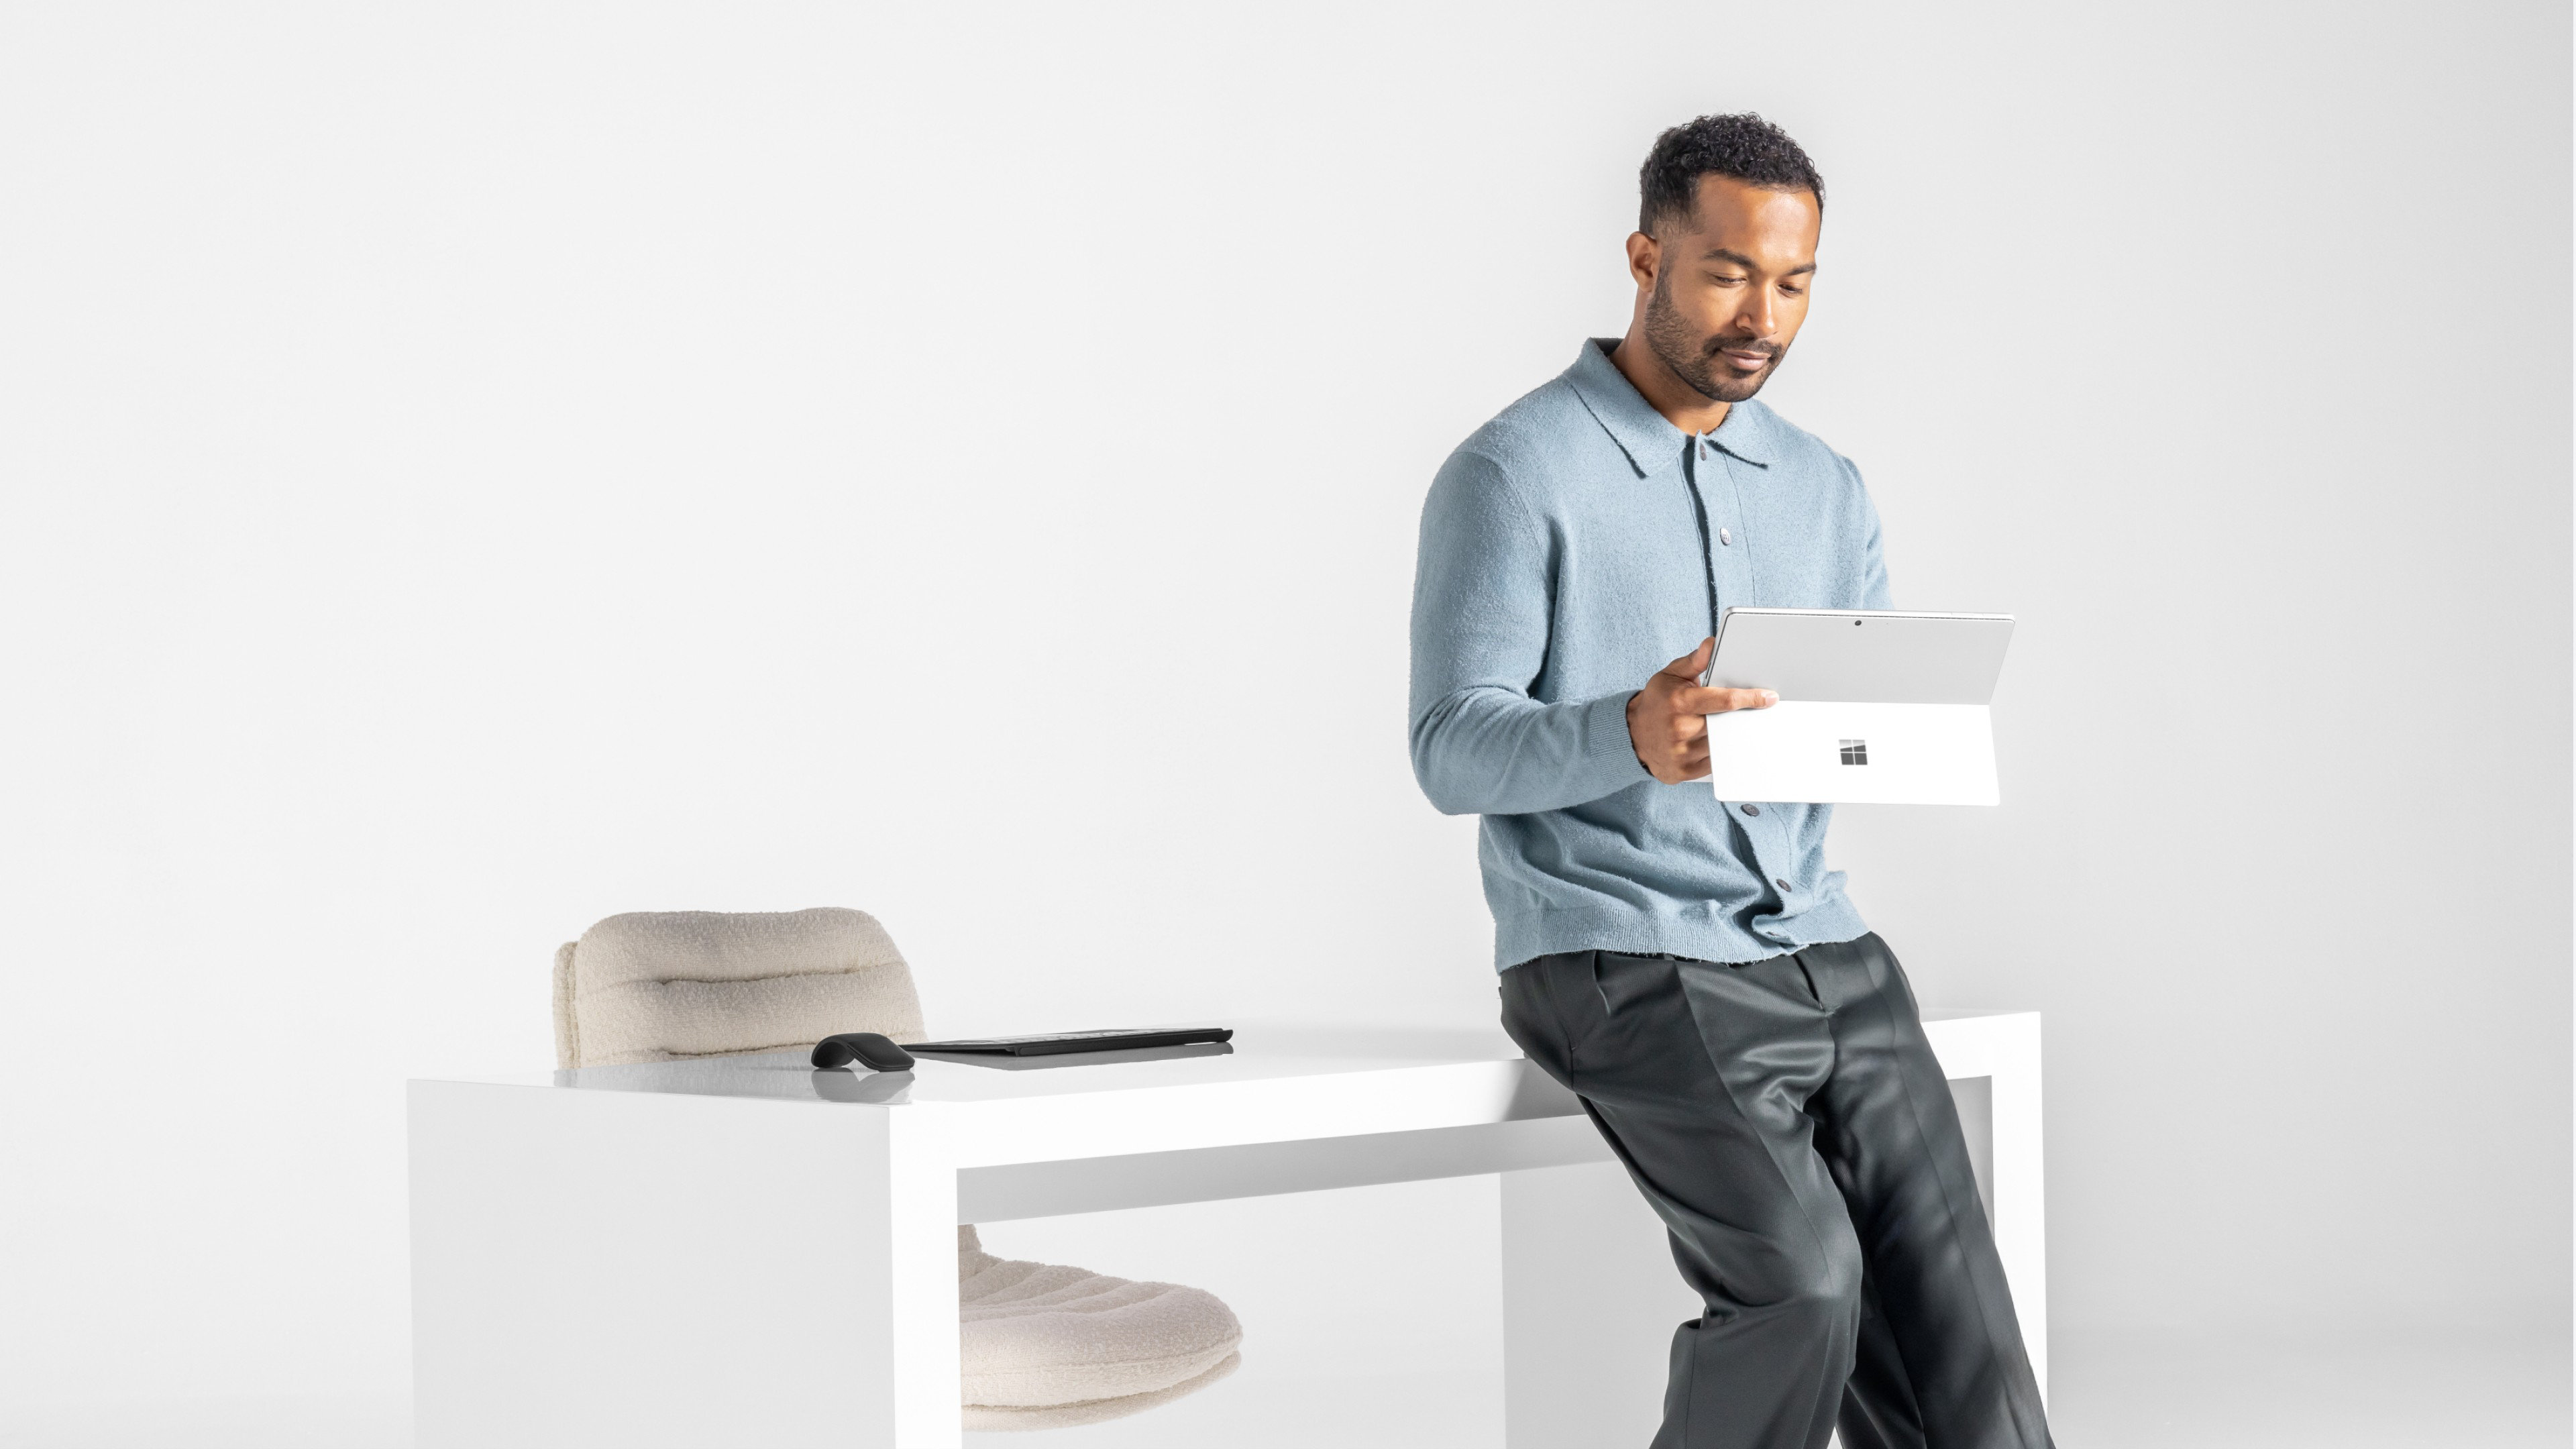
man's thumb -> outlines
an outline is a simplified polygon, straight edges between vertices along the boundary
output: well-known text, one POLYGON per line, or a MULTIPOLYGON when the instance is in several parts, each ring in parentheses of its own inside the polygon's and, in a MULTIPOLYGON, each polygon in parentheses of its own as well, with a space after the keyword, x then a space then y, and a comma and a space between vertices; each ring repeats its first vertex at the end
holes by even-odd
POLYGON ((1716 640, 1711 636, 1703 640, 1693 651, 1671 662, 1661 673, 1687 678, 1693 684, 1698 683, 1699 677, 1708 667, 1716 640))

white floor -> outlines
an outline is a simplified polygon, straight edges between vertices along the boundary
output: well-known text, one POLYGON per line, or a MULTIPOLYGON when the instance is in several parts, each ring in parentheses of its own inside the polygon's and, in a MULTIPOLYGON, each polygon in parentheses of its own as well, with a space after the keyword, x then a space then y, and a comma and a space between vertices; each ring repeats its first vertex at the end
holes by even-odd
MULTIPOLYGON (((986 1226, 992 1251, 1204 1286, 1226 1298, 1246 1324, 1243 1369, 1200 1395, 1124 1421, 1040 1435, 968 1435, 970 1449, 1313 1449, 1500 1449, 1502 1422, 1495 1180, 1487 1177, 986 1226)), ((2332 1340, 2243 1334, 2055 1334, 2051 1421, 2065 1449, 2566 1449, 2571 1443, 2570 1345, 2564 1334, 2421 1332, 2405 1338, 2379 1327, 2332 1340)), ((0 1405, 0 1443, 15 1449, 408 1449, 408 1406, 398 1395, 396 1394, 0 1405)))
MULTIPOLYGON (((2054 1438, 2068 1449, 2565 1449, 2572 1442, 2567 1341, 2434 1345, 2325 1353, 2256 1340, 2220 1340, 2189 1347, 2149 1342, 2078 1346, 2059 1339, 2058 1353, 2068 1355, 2051 1414, 2054 1438)), ((1065 1449, 1166 1449, 1218 1445, 1242 1449, 1328 1444, 1413 1449, 1494 1449, 1501 1437, 1488 1409, 1499 1383, 1456 1373, 1439 1378, 1267 1379, 1248 1371, 1196 1398, 1135 1419, 1068 1432, 1048 1441, 1065 1449)), ((1009 1441, 1034 1449, 1025 1436, 969 1435, 972 1449, 999 1449, 1009 1441)))
MULTIPOLYGON (((2526 1340, 2320 1352, 2258 1340, 2228 1339, 2188 1347, 2154 1339, 2091 1343, 2061 1335, 2052 1418, 2058 1443, 2072 1449, 2565 1449, 2571 1442, 2568 1344, 2526 1340)), ((1045 1435, 969 1435, 974 1449, 1139 1449, 1343 1445, 1356 1449, 1492 1449, 1500 1442, 1494 1379, 1454 1373, 1413 1378, 1265 1375, 1256 1364, 1198 1397, 1126 1421, 1045 1435)), ((398 1398, 314 1398, 67 1405, 0 1418, 0 1440, 17 1449, 407 1449, 407 1408, 398 1398)))
POLYGON ((2402 1333, 2379 1327, 2340 1337, 2237 1333, 2198 1338, 2173 1333, 2057 1334, 2053 1339, 2052 1428, 2067 1449, 2255 1449, 2567 1449, 2571 1436, 2571 1343, 2564 1333, 2451 1330, 2402 1333))

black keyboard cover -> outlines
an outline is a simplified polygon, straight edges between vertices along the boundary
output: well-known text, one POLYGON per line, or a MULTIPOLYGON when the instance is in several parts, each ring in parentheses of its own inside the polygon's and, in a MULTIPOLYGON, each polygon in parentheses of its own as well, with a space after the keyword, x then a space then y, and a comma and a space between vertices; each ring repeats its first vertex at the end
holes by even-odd
POLYGON ((1225 1042, 1233 1036, 1230 1028, 1200 1027, 1196 1028, 1121 1029, 901 1044, 912 1052, 1030 1056, 1225 1042))

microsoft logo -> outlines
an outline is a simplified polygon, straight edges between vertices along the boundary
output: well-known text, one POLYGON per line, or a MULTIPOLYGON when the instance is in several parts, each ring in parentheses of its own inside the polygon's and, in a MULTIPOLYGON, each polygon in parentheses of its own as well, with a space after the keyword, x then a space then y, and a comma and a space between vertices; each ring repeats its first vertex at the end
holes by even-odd
POLYGON ((1845 739, 1839 741, 1840 763, 1847 766, 1865 766, 1869 763, 1866 739, 1845 739))

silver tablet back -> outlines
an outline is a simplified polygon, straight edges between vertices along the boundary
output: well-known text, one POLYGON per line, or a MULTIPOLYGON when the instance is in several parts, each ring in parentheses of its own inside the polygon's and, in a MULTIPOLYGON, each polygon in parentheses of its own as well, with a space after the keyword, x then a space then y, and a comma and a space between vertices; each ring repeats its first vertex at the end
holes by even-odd
POLYGON ((1815 701, 1989 705, 2015 622, 2009 615, 1729 607, 1722 618, 1718 646, 1705 681, 1711 685, 1772 689, 1785 701, 1815 701))

